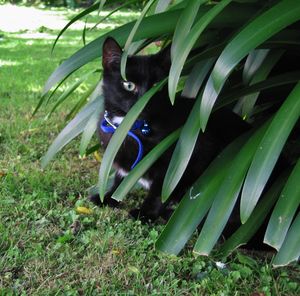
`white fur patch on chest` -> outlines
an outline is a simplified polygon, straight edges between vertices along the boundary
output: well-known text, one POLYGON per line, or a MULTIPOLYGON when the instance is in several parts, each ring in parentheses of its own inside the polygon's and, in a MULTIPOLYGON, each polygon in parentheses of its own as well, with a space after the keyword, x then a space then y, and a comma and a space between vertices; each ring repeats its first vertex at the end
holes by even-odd
MULTIPOLYGON (((144 189, 149 190, 152 184, 152 181, 148 179, 144 178, 140 178, 138 181, 138 182, 144 189)), ((117 171, 117 173, 121 178, 122 176, 122 178, 127 176, 128 174, 129 173, 125 170, 121 168, 120 167, 117 171)))
POLYGON ((140 178, 138 181, 139 183, 144 189, 149 190, 152 184, 152 181, 145 178, 140 178))
POLYGON ((118 125, 120 125, 124 118, 123 116, 114 116, 112 119, 112 123, 118 125))
POLYGON ((121 168, 120 167, 117 171, 117 174, 121 177, 126 177, 128 174, 129 173, 125 170, 121 168))

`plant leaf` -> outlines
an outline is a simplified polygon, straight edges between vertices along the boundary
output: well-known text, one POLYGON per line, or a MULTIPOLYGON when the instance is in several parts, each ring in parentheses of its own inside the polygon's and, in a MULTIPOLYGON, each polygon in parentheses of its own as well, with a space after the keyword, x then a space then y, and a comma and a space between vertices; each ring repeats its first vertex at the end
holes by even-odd
POLYGON ((86 45, 86 37, 87 25, 87 21, 88 17, 86 17, 84 27, 82 33, 82 37, 83 45, 86 45))
POLYGON ((118 5, 117 8, 116 8, 112 10, 106 15, 100 18, 96 24, 92 27, 89 29, 91 30, 95 29, 98 25, 115 13, 123 8, 124 8, 129 5, 139 1, 140 0, 130 0, 132 1, 127 1, 123 4, 122 5, 118 5))
POLYGON ((210 58, 201 61, 196 64, 189 75, 185 83, 185 85, 181 95, 184 97, 191 98, 195 98, 197 95, 203 83, 215 60, 215 58, 210 58))
MULTIPOLYGON (((265 49, 262 53, 257 55, 255 60, 253 61, 254 65, 250 67, 247 74, 243 75, 247 77, 243 77, 244 82, 246 82, 251 85, 261 81, 265 81, 265 80, 284 52, 283 50, 272 50, 267 56, 265 51, 265 49), (265 58, 263 61, 263 57, 265 58)), ((235 112, 241 115, 244 119, 250 117, 260 92, 257 92, 241 98, 238 103, 234 108, 235 112)), ((244 70, 245 73, 245 67, 244 70)))
MULTIPOLYGON (((127 37, 135 23, 136 22, 131 22, 104 34, 82 48, 61 64, 51 75, 48 79, 44 87, 43 94, 47 93, 54 85, 79 68, 96 58, 100 58, 102 54, 102 46, 105 39, 110 36, 116 39, 121 46, 125 44, 127 37)), ((162 34, 171 33, 174 29, 178 17, 181 11, 175 10, 147 17, 142 20, 141 27, 134 36, 133 41, 148 38, 156 37, 162 34), (164 22, 164 26, 160 25, 164 22)))
POLYGON ((243 71, 243 81, 245 85, 250 84, 257 71, 261 66, 268 54, 270 50, 268 49, 257 49, 250 52, 246 60, 243 71))
POLYGON ((78 20, 94 11, 95 11, 98 9, 99 5, 99 3, 97 2, 85 10, 80 13, 70 20, 64 28, 60 31, 55 40, 52 47, 52 53, 54 49, 56 44, 63 33, 74 23, 78 20))
POLYGON ((171 0, 158 0, 157 5, 156 3, 155 13, 161 13, 165 11, 168 7, 171 2, 171 0))
POLYGON ((95 89, 95 85, 92 85, 79 100, 67 115, 66 118, 67 121, 71 119, 86 103, 89 99, 89 98, 95 89))
POLYGON ((185 39, 191 28, 194 22, 198 12, 199 8, 203 3, 207 2, 207 0, 191 0, 187 2, 187 4, 178 20, 174 33, 172 41, 171 52, 171 57, 173 62, 173 57, 178 55, 178 48, 182 47, 184 43, 185 39))
POLYGON ((211 74, 204 91, 200 111, 201 127, 204 131, 211 112, 217 98, 226 80, 234 68, 249 52, 289 25, 300 19, 300 2, 296 2, 293 0, 282 0, 275 4, 268 10, 264 12, 255 18, 235 36, 231 42, 227 45, 218 59, 211 74))
POLYGON ((100 0, 98 3, 99 7, 98 5, 98 15, 100 15, 101 11, 102 11, 104 6, 106 2, 106 0, 100 0))
POLYGON ((297 71, 293 72, 288 72, 277 76, 271 77, 265 80, 246 87, 238 88, 233 88, 231 91, 220 96, 220 100, 216 104, 215 110, 216 109, 218 109, 230 104, 231 103, 235 101, 242 96, 244 96, 259 91, 273 88, 279 86, 297 83, 300 79, 300 71, 297 71))
POLYGON ((176 63, 172 62, 170 70, 168 84, 169 96, 172 103, 174 103, 176 91, 177 87, 184 64, 187 58, 195 43, 201 34, 215 17, 232 1, 230 0, 223 0, 219 2, 214 6, 198 20, 184 40, 184 42, 180 43, 176 51, 173 59, 176 63))
POLYGON ((97 106, 100 102, 98 100, 94 100, 85 106, 82 111, 79 112, 73 120, 69 122, 67 126, 63 129, 53 142, 49 148, 46 154, 42 159, 42 167, 44 168, 62 148, 83 131, 91 115, 94 111, 97 106))
POLYGON ((164 203, 168 199, 180 180, 188 164, 193 152, 200 130, 199 110, 201 95, 196 101, 184 125, 174 151, 171 159, 163 182, 161 198, 164 203))
POLYGON ((222 245, 219 251, 222 256, 226 257, 236 248, 247 243, 251 237, 255 234, 266 218, 267 215, 270 211, 274 205, 287 179, 287 174, 285 173, 278 177, 272 186, 264 196, 258 205, 254 210, 247 222, 239 227, 222 245))
POLYGON ((273 266, 277 267, 279 266, 286 265, 293 261, 297 261, 300 256, 300 238, 299 234, 300 224, 300 212, 299 212, 288 232, 285 240, 279 251, 272 262, 273 266))
POLYGON ((300 188, 299 184, 300 176, 300 159, 299 159, 292 172, 284 188, 276 205, 274 209, 268 225, 264 239, 264 242, 278 250, 279 250, 282 245, 291 223, 296 211, 299 206, 300 202, 300 188))
POLYGON ((241 199, 241 220, 243 224, 249 217, 257 202, 274 167, 284 145, 290 133, 300 116, 300 81, 294 88, 275 115, 272 121, 255 154, 247 175, 243 189, 241 199))
POLYGON ((154 94, 166 83, 166 78, 153 87, 142 96, 134 105, 130 110, 120 125, 116 130, 111 139, 105 151, 101 165, 99 175, 99 182, 98 182, 100 197, 102 201, 103 201, 107 185, 109 174, 115 157, 119 149, 123 142, 126 137, 129 130, 143 109, 154 94))
POLYGON ((140 25, 146 14, 149 10, 150 8, 156 0, 149 0, 143 9, 139 17, 135 23, 129 35, 125 44, 124 49, 121 60, 121 64, 120 69, 122 78, 127 81, 125 72, 126 68, 127 58, 129 53, 128 51, 130 46, 137 31, 140 25))
MULTIPOLYGON (((273 68, 277 63, 280 58, 284 52, 283 50, 275 50, 270 53, 265 60, 262 65, 257 71, 251 81, 251 84, 258 83, 256 82, 264 81, 270 73, 273 68)), ((249 118, 252 113, 256 102, 260 93, 254 93, 249 96, 245 97, 244 100, 241 112, 243 118, 249 118)))
POLYGON ((201 176, 196 181, 190 189, 186 193, 180 202, 177 208, 169 220, 163 231, 156 242, 156 246, 159 250, 177 255, 182 249, 199 224, 205 216, 210 207, 219 188, 225 176, 231 161, 246 140, 246 136, 243 136, 226 147, 213 161, 201 176))
POLYGON ((86 150, 85 155, 88 155, 92 153, 97 151, 98 149, 99 151, 100 145, 101 144, 97 144, 93 146, 86 150))
POLYGON ((79 87, 90 75, 94 73, 99 72, 99 70, 94 70, 90 72, 89 72, 69 86, 61 95, 57 100, 55 104, 51 110, 46 116, 47 120, 57 108, 60 105, 79 87))
POLYGON ((217 241, 223 230, 229 218, 240 192, 244 178, 253 156, 268 126, 268 121, 254 133, 232 161, 230 166, 224 179, 220 186, 201 232, 194 247, 193 252, 199 255, 208 255, 217 241))
MULTIPOLYGON (((62 63, 51 75, 48 79, 44 87, 43 94, 47 93, 52 87, 67 77, 72 73, 84 65, 96 58, 100 58, 102 54, 102 46, 105 39, 110 36, 116 39, 121 46, 125 44, 127 37, 131 30, 135 22, 131 22, 102 35, 79 50, 69 58, 62 63)), ((132 41, 148 38, 156 38, 161 35, 173 33, 175 27, 178 19, 183 9, 176 9, 153 15, 147 17, 142 20, 140 28, 136 33, 132 41)), ((228 6, 228 13, 223 16, 216 19, 211 24, 211 28, 219 29, 225 26, 230 27, 234 27, 244 22, 252 16, 256 9, 249 5, 236 5, 228 6), (240 11, 238 15, 236 15, 236 10, 240 11), (228 15, 235 15, 235 17, 228 17, 228 15)), ((207 7, 204 6, 199 9, 198 15, 202 15, 208 11, 207 7)))
POLYGON ((126 176, 122 182, 113 194, 112 197, 116 200, 121 201, 136 183, 144 174, 151 166, 178 138, 180 133, 180 128, 169 135, 150 151, 136 166, 130 173, 128 176, 126 176))
MULTIPOLYGON (((100 104, 96 106, 96 107, 93 114, 92 114, 83 131, 80 146, 80 156, 81 156, 85 155, 87 147, 91 139, 97 128, 97 125, 99 121, 99 115, 103 109, 103 104, 100 104)), ((101 95, 96 99, 103 102, 103 96, 101 95)))

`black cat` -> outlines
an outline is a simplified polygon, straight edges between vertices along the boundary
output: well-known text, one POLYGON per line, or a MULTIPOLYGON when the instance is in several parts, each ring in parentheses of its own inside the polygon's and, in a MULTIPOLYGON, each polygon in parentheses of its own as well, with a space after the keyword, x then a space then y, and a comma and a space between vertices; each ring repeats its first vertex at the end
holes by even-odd
MULTIPOLYGON (((142 56, 132 56, 128 58, 126 72, 127 81, 123 80, 120 74, 120 65, 122 49, 114 39, 107 38, 103 46, 103 86, 105 113, 101 115, 100 122, 102 127, 99 131, 102 145, 106 148, 114 130, 120 123, 129 110, 141 96, 155 84, 167 76, 170 68, 170 48, 168 47, 154 55, 142 56)), ((184 124, 194 103, 194 100, 181 97, 176 98, 175 105, 171 105, 166 87, 153 96, 141 114, 136 124, 138 125, 132 136, 127 136, 115 158, 114 165, 116 169, 116 174, 113 186, 106 194, 104 204, 117 207, 119 203, 111 198, 112 194, 137 161, 137 156, 140 152, 139 145, 143 146, 143 155, 147 154, 150 150, 170 133, 184 124)), ((201 174, 220 151, 237 136, 248 130, 249 126, 229 110, 223 109, 213 113, 206 132, 200 135, 185 173, 169 200, 179 200, 185 192, 201 174)), ((167 213, 166 209, 167 203, 163 204, 160 197, 163 180, 174 149, 173 145, 148 171, 139 182, 150 192, 139 209, 132 210, 131 215, 144 221, 157 219, 160 215, 165 217, 167 213)), ((101 205, 99 195, 95 195, 90 198, 94 203, 101 205)))

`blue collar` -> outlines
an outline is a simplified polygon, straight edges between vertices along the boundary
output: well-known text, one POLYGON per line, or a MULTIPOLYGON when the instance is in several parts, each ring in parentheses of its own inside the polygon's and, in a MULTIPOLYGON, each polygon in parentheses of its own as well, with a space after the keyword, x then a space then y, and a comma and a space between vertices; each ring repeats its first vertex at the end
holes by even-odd
MULTIPOLYGON (((150 134, 151 130, 149 126, 145 120, 136 120, 131 129, 129 130, 127 135, 133 138, 138 144, 139 149, 138 150, 138 154, 136 159, 134 163, 132 164, 131 169, 133 169, 143 157, 143 146, 141 141, 138 136, 133 132, 139 129, 142 134, 142 135, 147 136, 150 134)), ((109 113, 106 109, 104 113, 104 118, 102 121, 100 126, 102 131, 105 133, 111 133, 113 134, 119 125, 118 124, 114 124, 109 117, 109 113)))

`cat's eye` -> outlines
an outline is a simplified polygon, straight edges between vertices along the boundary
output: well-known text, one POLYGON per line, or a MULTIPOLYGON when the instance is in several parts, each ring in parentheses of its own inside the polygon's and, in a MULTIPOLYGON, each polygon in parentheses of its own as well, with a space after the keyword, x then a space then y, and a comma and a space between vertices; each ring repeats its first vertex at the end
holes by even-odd
POLYGON ((123 81, 122 84, 124 89, 130 92, 135 92, 136 90, 136 86, 133 82, 129 81, 123 81))

